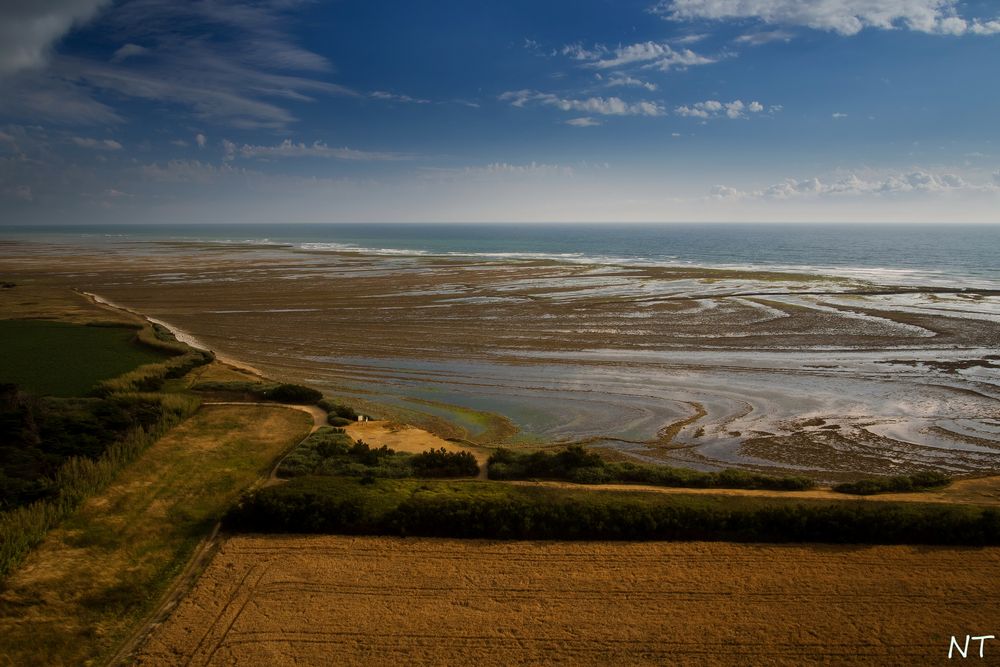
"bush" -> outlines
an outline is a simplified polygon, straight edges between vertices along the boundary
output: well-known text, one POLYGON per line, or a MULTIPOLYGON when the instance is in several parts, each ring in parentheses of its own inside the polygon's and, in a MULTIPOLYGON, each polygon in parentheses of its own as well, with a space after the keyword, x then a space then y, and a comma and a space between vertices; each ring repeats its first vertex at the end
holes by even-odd
POLYGON ((243 531, 357 533, 466 538, 513 539, 700 540, 885 544, 941 544, 1000 545, 1000 513, 991 508, 909 503, 878 503, 697 496, 516 487, 485 482, 419 482, 415 480, 358 480, 307 477, 249 493, 225 518, 227 528, 243 531))
POLYGON ((294 384, 280 384, 276 386, 265 390, 263 395, 266 400, 285 403, 312 405, 317 404, 323 397, 321 392, 311 388, 294 384))
POLYGON ((910 475, 874 478, 868 478, 852 482, 840 484, 833 487, 834 491, 847 494, 860 495, 871 495, 885 493, 923 491, 945 487, 951 483, 951 479, 945 474, 934 471, 924 471, 910 475))
POLYGON ((491 479, 505 480, 542 479, 559 479, 583 484, 632 483, 671 487, 704 488, 732 488, 786 490, 802 490, 811 488, 816 484, 808 478, 788 476, 773 476, 734 469, 713 473, 656 465, 627 462, 607 463, 597 454, 586 450, 579 446, 571 446, 557 453, 540 451, 525 453, 502 449, 497 450, 488 460, 488 474, 491 479))
POLYGON ((468 452, 450 452, 443 448, 436 450, 431 450, 412 456, 409 462, 415 475, 421 477, 456 477, 477 476, 479 472, 479 466, 474 456, 468 452))
POLYGON ((340 419, 349 422, 357 421, 359 415, 354 409, 349 406, 337 403, 329 399, 323 398, 317 402, 317 405, 329 413, 328 419, 332 424, 334 419, 340 419))
POLYGON ((287 478, 308 475, 339 476, 370 478, 447 477, 477 476, 479 469, 474 457, 466 452, 451 453, 443 449, 429 451, 414 455, 393 450, 385 446, 373 447, 362 441, 355 442, 341 429, 323 427, 308 437, 283 460, 278 469, 278 475, 287 478))

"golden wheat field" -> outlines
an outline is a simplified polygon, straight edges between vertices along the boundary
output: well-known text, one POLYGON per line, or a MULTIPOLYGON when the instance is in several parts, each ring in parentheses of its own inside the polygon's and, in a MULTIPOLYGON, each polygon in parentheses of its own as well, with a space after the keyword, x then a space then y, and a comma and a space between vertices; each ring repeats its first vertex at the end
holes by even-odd
POLYGON ((144 646, 137 663, 143 665, 399 665, 422 664, 483 665, 530 664, 692 664, 937 664, 946 660, 951 635, 994 634, 1000 627, 1000 549, 733 544, 729 543, 587 543, 466 541, 426 538, 258 536, 229 538, 192 591, 144 646))

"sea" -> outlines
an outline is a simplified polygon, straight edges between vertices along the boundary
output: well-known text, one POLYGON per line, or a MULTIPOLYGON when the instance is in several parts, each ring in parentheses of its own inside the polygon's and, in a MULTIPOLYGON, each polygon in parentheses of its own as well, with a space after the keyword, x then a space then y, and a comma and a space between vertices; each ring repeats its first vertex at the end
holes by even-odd
POLYGON ((486 259, 545 259, 593 264, 663 266, 700 266, 713 268, 771 270, 843 276, 886 285, 921 285, 985 289, 1000 289, 1000 225, 940 224, 882 224, 748 223, 578 224, 568 223, 448 224, 395 223, 318 224, 277 223, 269 224, 233 224, 0 226, 0 240, 24 240, 65 244, 130 246, 136 244, 183 241, 228 244, 281 245, 313 250, 348 251, 377 255, 474 256, 486 259))

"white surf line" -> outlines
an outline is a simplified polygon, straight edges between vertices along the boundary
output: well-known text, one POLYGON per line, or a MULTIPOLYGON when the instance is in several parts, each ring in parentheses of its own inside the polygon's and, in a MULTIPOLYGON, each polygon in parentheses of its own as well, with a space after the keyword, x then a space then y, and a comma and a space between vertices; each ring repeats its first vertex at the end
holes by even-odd
POLYGON ((191 334, 165 321, 151 317, 130 308, 121 305, 94 293, 80 291, 80 293, 90 298, 96 303, 133 314, 153 324, 158 325, 166 329, 174 336, 176 340, 195 349, 212 353, 218 361, 233 367, 250 372, 258 376, 265 377, 261 371, 250 365, 212 350, 207 345, 191 334))

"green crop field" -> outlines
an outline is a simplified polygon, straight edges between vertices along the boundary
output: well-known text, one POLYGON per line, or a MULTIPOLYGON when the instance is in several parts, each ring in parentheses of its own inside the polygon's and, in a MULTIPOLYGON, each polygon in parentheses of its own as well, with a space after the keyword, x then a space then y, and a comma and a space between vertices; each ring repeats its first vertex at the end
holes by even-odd
POLYGON ((165 355, 134 342, 137 330, 123 326, 90 326, 43 320, 0 320, 0 382, 17 384, 24 390, 35 394, 66 397, 85 395, 99 382, 122 374, 144 364, 162 361, 165 355))

